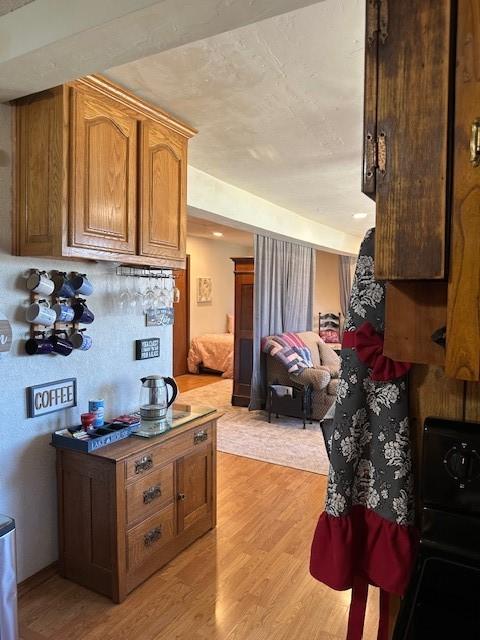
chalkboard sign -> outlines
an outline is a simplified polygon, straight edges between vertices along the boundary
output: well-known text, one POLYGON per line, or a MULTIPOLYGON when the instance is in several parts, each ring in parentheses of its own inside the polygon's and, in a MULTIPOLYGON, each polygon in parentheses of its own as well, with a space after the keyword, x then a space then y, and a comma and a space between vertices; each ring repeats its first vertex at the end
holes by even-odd
POLYGON ((136 360, 141 360, 159 357, 160 355, 160 338, 149 338, 147 339, 142 339, 136 340, 136 360))

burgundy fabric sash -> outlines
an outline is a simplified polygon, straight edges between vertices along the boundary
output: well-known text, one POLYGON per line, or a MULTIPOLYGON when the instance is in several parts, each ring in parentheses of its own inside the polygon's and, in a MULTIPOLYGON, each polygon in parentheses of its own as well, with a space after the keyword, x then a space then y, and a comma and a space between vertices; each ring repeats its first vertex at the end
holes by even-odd
POLYGON ((365 364, 372 369, 370 376, 372 380, 381 381, 387 381, 396 379, 403 376, 409 371, 411 364, 403 362, 394 361, 383 354, 383 349, 384 339, 382 334, 378 333, 370 322, 365 322, 355 331, 346 331, 343 335, 342 348, 349 348, 356 349, 358 357, 365 364))

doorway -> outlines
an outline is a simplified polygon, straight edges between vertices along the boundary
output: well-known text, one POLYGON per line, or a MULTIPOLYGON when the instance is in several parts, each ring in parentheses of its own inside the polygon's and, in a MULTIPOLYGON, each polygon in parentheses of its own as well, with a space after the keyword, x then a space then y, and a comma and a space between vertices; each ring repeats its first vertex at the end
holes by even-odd
POLYGON ((185 269, 174 270, 175 284, 179 291, 179 302, 175 304, 175 316, 173 328, 173 375, 176 377, 188 373, 187 359, 188 355, 190 339, 190 256, 187 254, 185 269))

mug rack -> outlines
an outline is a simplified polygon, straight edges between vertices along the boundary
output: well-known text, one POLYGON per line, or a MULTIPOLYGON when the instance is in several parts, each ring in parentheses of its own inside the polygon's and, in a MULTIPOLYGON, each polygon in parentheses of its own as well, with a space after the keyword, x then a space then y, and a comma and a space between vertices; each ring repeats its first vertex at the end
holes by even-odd
MULTIPOLYGON (((30 338, 33 339, 40 337, 47 338, 63 335, 66 339, 70 339, 73 334, 84 332, 87 328, 81 328, 81 323, 76 321, 64 322, 57 321, 47 326, 42 324, 30 323, 30 338)), ((30 304, 48 302, 51 308, 56 304, 66 304, 70 306, 76 302, 86 302, 86 300, 81 294, 77 293, 70 297, 58 296, 55 288, 53 292, 49 295, 38 293, 30 290, 30 304)), ((28 274, 31 275, 36 273, 45 274, 52 280, 59 276, 68 276, 68 281, 77 276, 86 276, 86 274, 75 271, 71 272, 64 272, 57 270, 48 271, 32 268, 28 274)))
POLYGON ((147 267, 138 267, 125 265, 121 265, 116 267, 116 275, 126 277, 166 279, 174 281, 174 277, 171 270, 163 268, 147 267))

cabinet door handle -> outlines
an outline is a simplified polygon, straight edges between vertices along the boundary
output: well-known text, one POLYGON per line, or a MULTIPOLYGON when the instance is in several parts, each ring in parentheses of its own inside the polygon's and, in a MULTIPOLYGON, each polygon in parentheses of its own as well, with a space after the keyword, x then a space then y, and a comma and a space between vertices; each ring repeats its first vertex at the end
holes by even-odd
POLYGON ((144 546, 148 547, 149 546, 157 541, 161 538, 162 534, 162 528, 161 526, 157 526, 144 535, 144 546))
POLYGON ((208 432, 204 430, 200 430, 202 431, 195 432, 194 435, 194 445, 196 445, 207 440, 208 438, 208 432))
POLYGON ((470 150, 470 161, 472 166, 476 168, 476 167, 480 166, 480 118, 476 118, 472 123, 471 129, 470 150))
POLYGON ((186 496, 185 495, 184 493, 178 493, 177 495, 177 499, 180 501, 184 501, 186 496))
POLYGON ((144 504, 148 504, 150 503, 155 499, 161 496, 162 494, 161 489, 161 485, 159 484, 151 487, 150 487, 143 492, 143 500, 144 504))
POLYGON ((153 460, 151 455, 146 455, 140 459, 135 461, 134 465, 135 469, 135 474, 139 474, 145 472, 153 467, 153 460))

